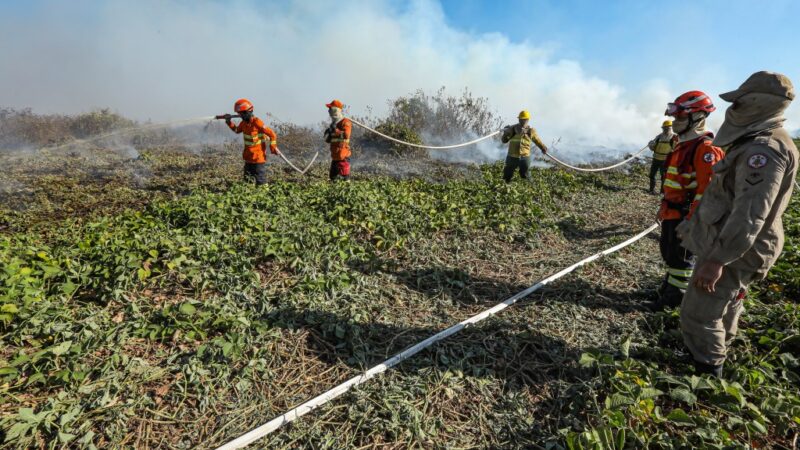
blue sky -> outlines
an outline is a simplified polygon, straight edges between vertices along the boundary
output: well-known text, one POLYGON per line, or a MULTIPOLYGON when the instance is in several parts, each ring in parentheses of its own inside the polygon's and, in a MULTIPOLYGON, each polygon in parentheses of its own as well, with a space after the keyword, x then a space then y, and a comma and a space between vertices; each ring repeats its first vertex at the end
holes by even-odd
MULTIPOLYGON (((781 71, 800 84, 800 31, 800 0, 676 0, 669 2, 621 0, 533 0, 517 2, 434 0, 309 1, 249 0, 115 0, 97 1, 37 0, 0 3, 0 106, 31 107, 36 111, 72 113, 106 106, 137 119, 174 120, 217 114, 230 108, 233 98, 250 97, 261 111, 305 125, 325 119, 324 102, 340 97, 354 114, 384 114, 388 100, 421 89, 431 93, 444 85, 453 94, 466 89, 489 100, 503 120, 513 121, 519 109, 530 109, 540 133, 584 145, 637 146, 659 128, 665 104, 686 90, 701 89, 712 95, 722 108, 709 119, 713 128, 722 122, 724 105, 715 95, 736 88, 752 71, 765 70, 781 71)), ((800 129, 800 109, 792 106, 787 114, 791 130, 800 129)))
POLYGON ((800 78, 800 0, 673 0, 669 1, 621 0, 535 0, 506 2, 442 0, 442 5, 449 22, 457 27, 477 33, 500 32, 515 41, 530 41, 551 46, 557 56, 580 61, 589 72, 623 83, 636 84, 648 79, 661 77, 697 83, 702 89, 703 77, 692 75, 693 67, 700 75, 707 71, 701 68, 707 65, 714 77, 713 83, 724 82, 735 84, 752 72, 768 68, 800 78))

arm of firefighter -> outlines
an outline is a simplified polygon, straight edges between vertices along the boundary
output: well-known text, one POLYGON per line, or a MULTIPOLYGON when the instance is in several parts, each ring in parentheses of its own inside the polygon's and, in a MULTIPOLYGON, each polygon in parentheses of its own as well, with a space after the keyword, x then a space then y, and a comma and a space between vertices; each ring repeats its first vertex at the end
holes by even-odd
POLYGON ((503 129, 503 133, 501 137, 501 142, 504 144, 508 143, 513 136, 513 127, 509 126, 507 126, 503 129))
POLYGON ((234 132, 238 134, 239 134, 242 132, 240 127, 241 125, 241 123, 237 125, 232 123, 231 121, 226 121, 227 126, 234 132))
POLYGON ((345 120, 343 124, 344 131, 343 129, 344 139, 345 139, 349 140, 351 135, 352 129, 352 122, 349 120, 345 120))
POLYGON ((736 184, 732 211, 720 233, 713 243, 707 259, 726 265, 742 257, 753 245, 761 230, 779 192, 786 168, 786 161, 768 147, 763 145, 752 147, 740 156, 736 169, 736 184))
POLYGON ((275 132, 271 129, 269 127, 263 126, 261 132, 270 139, 269 147, 272 154, 278 154, 277 143, 277 136, 275 132))
POLYGON ((541 140, 535 129, 531 127, 530 130, 531 138, 533 142, 542 152, 543 153, 547 153, 548 150, 546 146, 541 140))
POLYGON ((332 137, 343 139, 350 139, 352 128, 352 124, 350 120, 344 119, 340 122, 341 126, 341 130, 337 126, 331 134, 332 137))
POLYGON ((713 166, 721 160, 724 154, 720 148, 709 145, 703 145, 696 153, 694 161, 697 186, 695 190, 695 195, 690 206, 687 219, 691 217, 700 200, 702 199, 704 192, 710 183, 713 175, 713 166))
POLYGON ((656 138, 650 141, 649 140, 648 147, 651 151, 655 151, 656 146, 658 139, 658 135, 656 138))

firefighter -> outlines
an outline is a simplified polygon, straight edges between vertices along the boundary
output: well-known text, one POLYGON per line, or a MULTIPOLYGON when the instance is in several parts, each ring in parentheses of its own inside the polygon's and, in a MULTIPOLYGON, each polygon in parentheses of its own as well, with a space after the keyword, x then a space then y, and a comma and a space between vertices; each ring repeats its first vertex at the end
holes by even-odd
POLYGON ((649 186, 649 193, 655 195, 659 194, 655 191, 656 181, 656 174, 661 181, 661 186, 660 190, 663 190, 663 184, 665 173, 665 162, 670 153, 673 151, 678 139, 672 129, 672 120, 665 120, 662 124, 662 132, 651 141, 648 146, 653 153, 653 158, 650 169, 649 176, 650 185, 649 186))
POLYGON ((783 114, 796 96, 791 81, 784 75, 765 71, 753 74, 737 89, 719 96, 727 102, 731 102, 714 144, 726 149, 726 156, 714 169, 715 175, 693 217, 677 229, 685 246, 697 256, 697 267, 682 303, 680 321, 684 341, 691 352, 698 372, 720 377, 729 345, 736 333, 747 286, 752 282, 762 280, 780 255, 784 244, 782 216, 791 198, 798 162, 798 151, 791 137, 783 126, 783 114))
POLYGON ((687 288, 693 265, 692 255, 681 244, 676 233, 676 227, 685 219, 690 218, 712 177, 712 167, 725 155, 720 148, 712 145, 713 134, 706 130, 706 117, 716 109, 710 97, 701 91, 690 91, 679 96, 673 103, 669 103, 665 115, 673 117, 673 131, 678 135, 678 143, 665 161, 666 173, 663 185, 663 196, 658 216, 661 226, 660 250, 667 267, 665 276, 659 291, 658 309, 679 306, 684 293, 687 288))
POLYGON ((352 122, 343 116, 343 103, 338 100, 334 100, 327 104, 329 114, 331 121, 330 125, 324 132, 325 142, 330 144, 331 160, 331 164, 329 172, 329 177, 332 182, 340 179, 344 181, 349 181, 350 177, 350 161, 351 151, 349 145, 352 127, 352 122))
POLYGON ((243 158, 245 162, 244 169, 244 178, 248 181, 254 179, 257 186, 266 184, 266 151, 268 143, 272 154, 278 154, 276 133, 265 125, 262 120, 253 115, 254 106, 248 99, 240 99, 235 102, 234 110, 242 120, 237 126, 233 124, 231 115, 225 115, 225 122, 231 130, 238 134, 242 134, 244 143, 243 158))
POLYGON ((527 179, 530 165, 530 155, 532 144, 535 144, 545 155, 547 152, 547 148, 542 142, 535 129, 528 125, 532 115, 526 110, 522 110, 518 116, 519 124, 506 126, 503 131, 501 141, 509 145, 503 173, 503 177, 506 183, 510 183, 514 174, 518 169, 521 178, 527 179))

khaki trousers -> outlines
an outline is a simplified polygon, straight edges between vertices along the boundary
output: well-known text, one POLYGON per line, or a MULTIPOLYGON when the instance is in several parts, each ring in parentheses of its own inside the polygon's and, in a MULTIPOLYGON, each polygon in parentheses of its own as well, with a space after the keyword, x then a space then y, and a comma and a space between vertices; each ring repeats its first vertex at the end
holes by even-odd
MULTIPOLYGON (((726 358, 727 349, 738 330, 738 321, 743 309, 743 295, 755 274, 727 267, 723 268, 722 276, 716 285, 715 292, 710 293, 696 287, 694 283, 697 271, 693 275, 681 304, 680 321, 683 339, 696 361, 715 366, 722 365, 726 358)), ((696 267, 700 267, 704 261, 698 260, 696 267)))

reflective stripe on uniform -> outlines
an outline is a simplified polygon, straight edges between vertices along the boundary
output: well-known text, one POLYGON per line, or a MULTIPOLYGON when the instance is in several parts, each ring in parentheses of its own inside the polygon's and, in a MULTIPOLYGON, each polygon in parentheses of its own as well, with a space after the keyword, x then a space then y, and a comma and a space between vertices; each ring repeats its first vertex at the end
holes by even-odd
POLYGON ((333 138, 329 141, 332 143, 341 143, 339 142, 349 143, 350 141, 350 139, 333 138))
POLYGON ((672 277, 674 276, 669 276, 668 279, 668 283, 671 285, 676 287, 680 289, 688 289, 689 285, 690 284, 686 281, 681 281, 676 278, 672 277))
POLYGON ((696 194, 694 198, 694 201, 699 201, 703 196, 703 194, 696 194))
POLYGON ((672 146, 671 141, 657 141, 654 150, 654 154, 663 158, 658 159, 665 159, 673 150, 672 146))
MULTIPOLYGON (((508 140, 508 156, 513 157, 524 157, 528 156, 534 143, 534 139, 532 135, 533 131, 532 129, 526 129, 525 131, 519 134, 515 134, 508 140)), ((513 131, 516 133, 516 130, 513 131)))
POLYGON ((671 275, 679 277, 687 278, 691 277, 692 273, 692 269, 682 269, 668 268, 667 271, 669 275, 671 275))
POLYGON ((679 190, 685 189, 680 184, 670 179, 665 179, 664 182, 664 186, 674 189, 679 190))
POLYGON ((679 175, 686 178, 692 178, 696 177, 696 172, 686 173, 679 173, 678 168, 674 166, 670 166, 667 170, 667 173, 673 175, 679 175))

